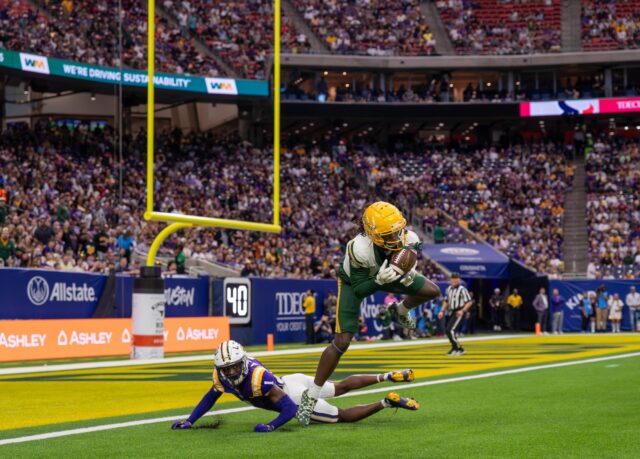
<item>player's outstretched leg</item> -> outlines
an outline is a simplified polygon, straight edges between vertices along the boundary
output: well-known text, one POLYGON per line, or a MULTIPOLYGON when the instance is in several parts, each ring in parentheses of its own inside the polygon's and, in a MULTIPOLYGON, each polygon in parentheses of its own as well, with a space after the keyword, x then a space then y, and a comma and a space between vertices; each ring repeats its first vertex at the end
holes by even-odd
POLYGON ((353 375, 348 377, 343 380, 334 383, 336 397, 345 394, 350 391, 366 387, 372 385, 384 382, 410 382, 414 380, 415 376, 413 370, 409 369, 392 371, 375 375, 353 375))
POLYGON ((415 411, 419 409, 420 405, 415 399, 402 397, 398 394, 394 392, 391 392, 381 401, 365 405, 361 405, 339 410, 338 418, 338 422, 355 422, 366 418, 386 408, 397 408, 415 411))
POLYGON ((324 351, 319 361, 314 380, 314 384, 307 390, 303 392, 296 416, 301 425, 306 426, 310 423, 312 413, 321 391, 322 387, 334 371, 338 364, 342 355, 348 348, 353 337, 353 333, 336 333, 334 340, 324 351))
MULTIPOLYGON (((414 281, 412 285, 421 286, 413 293, 407 294, 403 300, 397 303, 392 303, 389 307, 389 311, 396 316, 401 325, 405 328, 412 329, 416 329, 416 323, 410 314, 410 310, 424 303, 439 297, 441 293, 439 287, 434 283, 420 275, 414 281)), ((408 289, 414 288, 409 285, 408 289)))

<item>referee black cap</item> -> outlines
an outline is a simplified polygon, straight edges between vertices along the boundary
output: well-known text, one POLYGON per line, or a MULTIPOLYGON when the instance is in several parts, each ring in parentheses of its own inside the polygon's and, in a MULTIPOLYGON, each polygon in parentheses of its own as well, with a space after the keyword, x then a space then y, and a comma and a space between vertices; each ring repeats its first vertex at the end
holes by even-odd
POLYGON ((460 278, 460 274, 456 272, 452 272, 454 273, 451 273, 450 277, 451 279, 456 278, 460 278))

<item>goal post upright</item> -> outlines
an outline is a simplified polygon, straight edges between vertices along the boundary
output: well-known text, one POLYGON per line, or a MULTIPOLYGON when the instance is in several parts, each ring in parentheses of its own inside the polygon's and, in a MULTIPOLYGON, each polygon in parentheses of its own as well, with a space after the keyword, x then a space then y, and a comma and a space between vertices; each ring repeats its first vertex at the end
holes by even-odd
POLYGON ((281 58, 281 0, 273 0, 274 20, 274 38, 273 95, 273 177, 272 181, 273 189, 273 218, 272 223, 255 222, 172 213, 154 211, 154 160, 155 96, 154 92, 155 58, 155 0, 148 0, 147 31, 147 119, 146 210, 143 217, 149 221, 165 222, 170 223, 156 237, 151 245, 147 259, 147 265, 152 267, 155 263, 155 258, 158 250, 166 238, 174 232, 191 227, 213 227, 253 231, 277 233, 281 232, 280 219, 280 94, 281 72, 280 66, 281 58))
POLYGON ((153 212, 154 206, 153 200, 154 196, 154 154, 155 102, 154 85, 155 63, 155 0, 148 0, 147 31, 147 117, 147 184, 146 215, 153 212))
POLYGON ((273 225, 279 227, 280 223, 279 219, 280 191, 280 104, 281 68, 280 64, 281 44, 281 0, 274 0, 274 49, 273 82, 273 128, 274 126, 273 139, 274 144, 273 151, 274 158, 273 179, 273 225))

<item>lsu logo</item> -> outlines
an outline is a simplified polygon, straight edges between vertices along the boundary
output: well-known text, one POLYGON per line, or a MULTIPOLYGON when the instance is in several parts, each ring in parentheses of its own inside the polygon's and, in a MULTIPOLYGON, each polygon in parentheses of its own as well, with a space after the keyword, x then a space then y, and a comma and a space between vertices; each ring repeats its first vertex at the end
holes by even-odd
POLYGON ((29 299, 34 305, 39 306, 45 303, 49 296, 49 287, 48 283, 45 278, 38 276, 34 276, 29 282, 27 286, 27 295, 29 299))
POLYGON ((215 94, 236 95, 238 94, 235 80, 231 79, 217 78, 205 78, 206 87, 209 94, 215 94))
POLYGON ((20 58, 22 70, 27 71, 44 74, 50 74, 48 59, 45 57, 29 54, 24 53, 20 53, 20 58))

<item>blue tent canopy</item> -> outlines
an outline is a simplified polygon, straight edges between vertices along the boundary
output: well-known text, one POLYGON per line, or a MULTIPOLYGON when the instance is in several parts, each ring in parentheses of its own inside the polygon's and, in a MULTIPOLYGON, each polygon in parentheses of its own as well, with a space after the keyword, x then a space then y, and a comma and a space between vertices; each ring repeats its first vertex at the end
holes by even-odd
POLYGON ((452 272, 458 272, 463 277, 486 278, 500 279, 509 278, 509 258, 497 250, 487 244, 425 244, 423 247, 423 253, 452 272))

